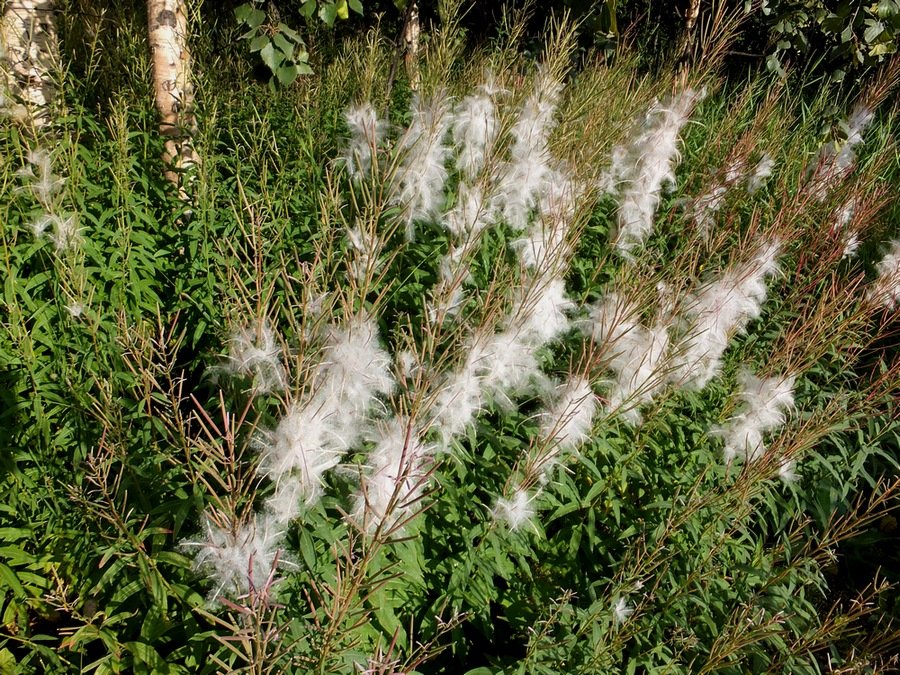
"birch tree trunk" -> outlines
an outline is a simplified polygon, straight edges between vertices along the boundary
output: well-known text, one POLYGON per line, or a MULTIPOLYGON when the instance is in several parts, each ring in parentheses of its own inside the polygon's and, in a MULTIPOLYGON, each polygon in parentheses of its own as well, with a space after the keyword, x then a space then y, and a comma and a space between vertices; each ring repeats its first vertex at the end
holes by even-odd
POLYGON ((56 88, 52 77, 58 57, 58 42, 54 22, 54 0, 8 0, 5 5, 0 25, 0 69, 4 75, 0 95, 0 109, 19 121, 30 122, 37 128, 46 125, 50 118, 48 107, 55 96, 56 88))
POLYGON ((190 80, 191 68, 190 54, 187 45, 187 16, 184 0, 148 0, 148 25, 156 106, 160 115, 160 133, 166 139, 163 160, 167 167, 165 175, 179 190, 179 195, 186 201, 188 196, 182 179, 185 170, 200 161, 191 141, 196 128, 193 113, 193 88, 190 80))
POLYGON ((689 5, 685 14, 685 26, 680 40, 679 53, 683 59, 687 59, 694 42, 694 34, 696 25, 700 11, 700 0, 690 0, 689 5))
POLYGON ((418 91, 419 83, 418 55, 420 42, 420 24, 418 4, 418 0, 408 0, 409 4, 403 31, 404 53, 405 64, 411 90, 418 91))

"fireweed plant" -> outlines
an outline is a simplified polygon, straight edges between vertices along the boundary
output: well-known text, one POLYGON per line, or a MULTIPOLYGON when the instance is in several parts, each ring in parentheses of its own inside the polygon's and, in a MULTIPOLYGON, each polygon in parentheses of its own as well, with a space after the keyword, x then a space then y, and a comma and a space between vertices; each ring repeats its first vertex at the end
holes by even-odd
POLYGON ((564 21, 550 27, 540 56, 527 60, 518 49, 525 17, 507 15, 501 37, 473 59, 450 12, 427 43, 417 93, 391 77, 392 50, 376 31, 341 46, 341 56, 310 84, 250 102, 226 99, 209 75, 190 218, 165 194, 152 139, 137 132, 150 113, 117 105, 103 122, 71 101, 45 136, 3 132, 5 314, 0 352, 9 368, 3 432, 16 452, 7 464, 1 534, 4 634, 0 659, 24 672, 345 672, 350 673, 851 672, 892 666, 900 639, 889 617, 893 585, 882 575, 848 591, 838 572, 860 536, 886 532, 897 498, 896 321, 900 275, 893 105, 900 69, 896 58, 831 111, 836 91, 790 97, 788 85, 763 78, 724 84, 715 73, 727 26, 711 36, 695 66, 641 75, 628 52, 573 69, 576 30, 564 21))

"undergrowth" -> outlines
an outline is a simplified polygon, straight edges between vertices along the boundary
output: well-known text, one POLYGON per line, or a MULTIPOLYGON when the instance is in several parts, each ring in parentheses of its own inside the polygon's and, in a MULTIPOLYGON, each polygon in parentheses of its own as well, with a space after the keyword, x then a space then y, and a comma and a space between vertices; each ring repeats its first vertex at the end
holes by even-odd
POLYGON ((897 444, 898 167, 896 144, 896 60, 852 92, 754 75, 743 81, 718 79, 723 34, 707 35, 698 65, 638 72, 632 51, 572 68, 575 30, 563 20, 548 27, 543 53, 531 60, 520 52, 521 18, 510 14, 499 37, 473 55, 450 15, 428 40, 419 93, 391 76, 393 49, 378 31, 342 43, 315 74, 282 91, 252 82, 242 61, 200 49, 198 166, 189 178, 192 203, 182 203, 165 182, 138 38, 113 41, 111 23, 85 16, 61 31, 79 46, 54 125, 39 136, 6 124, 0 138, 4 314, 0 334, 0 432, 5 445, 1 515, 2 672, 364 672, 368 673, 867 672, 897 665, 897 616, 896 565, 897 444))

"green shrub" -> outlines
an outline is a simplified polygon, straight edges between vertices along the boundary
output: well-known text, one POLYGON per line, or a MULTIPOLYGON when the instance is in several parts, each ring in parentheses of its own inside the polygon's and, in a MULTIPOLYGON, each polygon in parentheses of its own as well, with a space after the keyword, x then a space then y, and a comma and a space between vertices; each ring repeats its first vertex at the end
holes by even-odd
MULTIPOLYGON (((897 646, 892 587, 880 576, 849 581, 842 566, 869 541, 883 544, 897 493, 896 349, 891 336, 896 287, 889 247, 897 207, 883 185, 897 177, 893 120, 884 105, 897 73, 887 68, 843 106, 842 122, 830 123, 831 89, 805 100, 765 77, 720 84, 712 67, 637 76, 632 55, 570 72, 574 33, 568 24, 553 25, 538 64, 523 59, 513 38, 465 59, 453 24, 429 39, 419 95, 388 85, 391 47, 376 33, 346 43, 335 65, 283 91, 229 79, 226 67, 200 77, 200 156, 190 213, 164 181, 152 109, 123 79, 122 95, 98 110, 87 102, 95 84, 71 78, 63 114, 44 138, 4 128, 0 190, 4 204, 1 428, 6 445, 0 515, 3 669, 20 672, 393 672, 548 673, 862 670, 889 664, 897 646), (56 216, 35 236, 34 218, 56 216), (723 338, 698 352, 698 339, 723 338)), ((121 58, 112 45, 100 68, 121 58)))

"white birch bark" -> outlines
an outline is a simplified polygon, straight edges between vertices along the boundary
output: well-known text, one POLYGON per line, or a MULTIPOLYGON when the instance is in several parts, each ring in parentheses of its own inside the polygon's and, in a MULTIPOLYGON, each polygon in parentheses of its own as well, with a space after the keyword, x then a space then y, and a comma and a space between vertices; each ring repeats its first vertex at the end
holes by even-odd
POLYGON ((190 78, 191 72, 190 54, 187 45, 187 14, 184 0, 148 0, 148 25, 155 99, 160 118, 160 132, 165 139, 164 161, 167 167, 166 178, 179 188, 179 195, 187 201, 187 195, 181 177, 184 171, 200 161, 191 143, 195 128, 193 112, 193 89, 190 78))
POLYGON ((694 34, 700 11, 700 0, 690 0, 689 5, 685 14, 685 26, 680 40, 680 44, 679 48, 682 58, 686 58, 690 55, 688 53, 694 42, 694 34))
POLYGON ((30 122, 37 128, 47 124, 50 118, 48 107, 55 96, 56 88, 53 78, 58 55, 58 42, 54 22, 54 0, 8 0, 3 4, 3 14, 0 20, 0 68, 3 78, 0 88, 0 110, 21 122, 30 122))
POLYGON ((421 30, 419 17, 418 0, 407 0, 410 4, 403 32, 404 52, 404 58, 411 91, 419 91, 419 79, 418 56, 421 30))

